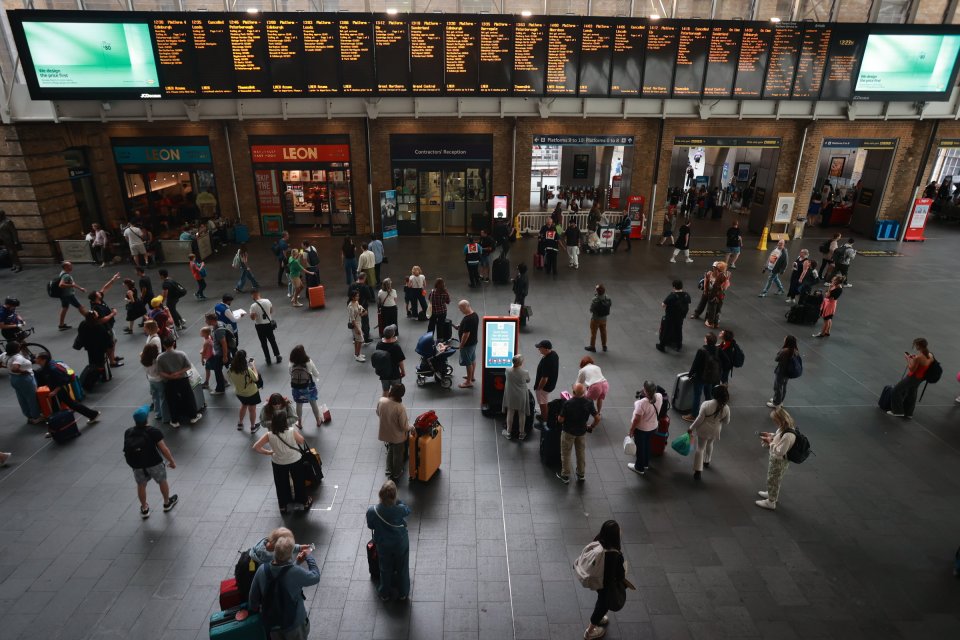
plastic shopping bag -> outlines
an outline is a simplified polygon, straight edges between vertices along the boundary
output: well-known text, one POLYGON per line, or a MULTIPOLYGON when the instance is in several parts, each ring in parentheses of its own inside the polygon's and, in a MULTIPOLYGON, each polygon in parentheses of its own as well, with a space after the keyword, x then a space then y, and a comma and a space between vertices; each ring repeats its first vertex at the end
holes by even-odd
POLYGON ((637 450, 636 444, 633 438, 629 434, 625 436, 623 442, 623 446, 624 454, 631 457, 635 457, 637 450))
POLYGON ((686 457, 690 453, 691 447, 691 438, 688 433, 684 433, 671 443, 671 447, 678 453, 686 457))

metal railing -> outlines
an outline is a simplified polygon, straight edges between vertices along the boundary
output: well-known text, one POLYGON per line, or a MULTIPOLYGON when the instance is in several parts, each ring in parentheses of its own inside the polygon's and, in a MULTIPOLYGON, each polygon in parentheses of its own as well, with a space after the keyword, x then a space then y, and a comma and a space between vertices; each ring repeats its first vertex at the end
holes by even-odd
MULTIPOLYGON (((541 212, 525 211, 517 214, 519 230, 523 233, 537 233, 551 215, 551 212, 541 212)), ((578 226, 582 229, 586 229, 589 212, 580 212, 576 213, 564 212, 562 220, 564 227, 571 218, 576 220, 578 226)), ((615 226, 620 220, 624 214, 620 211, 603 211, 604 226, 615 226)))

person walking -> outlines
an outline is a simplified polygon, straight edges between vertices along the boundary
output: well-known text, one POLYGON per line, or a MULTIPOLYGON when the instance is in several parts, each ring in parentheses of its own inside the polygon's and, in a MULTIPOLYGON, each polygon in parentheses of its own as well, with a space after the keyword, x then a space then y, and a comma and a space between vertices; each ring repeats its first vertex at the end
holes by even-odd
POLYGON ((137 266, 135 269, 137 276, 137 287, 140 295, 140 299, 144 301, 145 305, 149 305, 152 300, 156 297, 154 291, 150 276, 146 273, 145 268, 141 266, 137 266))
POLYGON ((669 211, 665 213, 664 218, 660 241, 658 242, 658 246, 662 246, 666 244, 673 247, 674 241, 672 225, 673 227, 673 216, 669 211))
POLYGON ((823 324, 820 331, 811 337, 820 338, 828 337, 831 335, 832 323, 836 310, 839 298, 843 291, 843 276, 837 275, 832 279, 829 287, 823 298, 820 309, 820 316, 823 320, 823 324))
POLYGON ((168 512, 174 508, 178 502, 178 494, 171 494, 167 476, 166 468, 175 469, 176 463, 170 450, 164 441, 163 433, 157 428, 148 424, 150 409, 149 405, 142 405, 133 414, 134 426, 126 428, 123 439, 123 451, 126 463, 132 468, 137 488, 137 494, 140 505, 140 514, 143 519, 148 518, 151 511, 147 498, 147 485, 151 479, 158 483, 163 499, 163 511, 168 512))
POLYGON ((380 282, 381 288, 377 295, 377 301, 379 313, 379 321, 381 332, 388 326, 392 326, 397 327, 398 319, 398 295, 392 284, 392 279, 386 278, 380 282))
POLYGON ((597 599, 590 617, 590 623, 583 635, 584 640, 594 640, 604 637, 609 620, 607 614, 610 610, 609 600, 611 592, 620 589, 624 589, 626 585, 626 568, 624 559, 621 549, 621 533, 619 525, 616 520, 607 520, 603 524, 594 541, 600 544, 604 551, 603 586, 597 590, 597 599))
POLYGON ((125 318, 128 326, 123 329, 123 333, 133 335, 133 330, 134 322, 138 320, 142 320, 146 314, 146 301, 140 298, 138 289, 132 279, 127 278, 122 281, 125 287, 124 297, 125 299, 125 318))
POLYGON ((560 235, 552 219, 547 219, 546 223, 540 230, 539 235, 539 239, 544 257, 544 273, 548 274, 551 273, 556 277, 557 273, 557 260, 559 249, 560 235))
POLYGON ((632 248, 631 238, 632 224, 631 216, 625 212, 621 217, 617 223, 616 228, 619 232, 613 244, 612 251, 615 254, 621 242, 625 241, 627 246, 626 251, 630 252, 632 248))
POLYGON ((86 309, 79 301, 76 296, 76 290, 85 293, 86 289, 78 285, 75 281, 72 275, 73 269, 73 264, 68 261, 64 261, 61 265, 61 271, 58 277, 58 283, 61 307, 59 315, 58 329, 62 331, 72 328, 65 323, 67 311, 70 306, 76 308, 80 315, 85 317, 86 313, 86 309))
POLYGON ((233 261, 233 267, 240 270, 240 275, 235 287, 235 291, 239 293, 243 293, 245 284, 249 281, 251 285, 254 289, 259 289, 259 285, 249 265, 249 254, 245 243, 240 245, 233 261))
POLYGON ((18 272, 22 271, 23 267, 19 254, 22 249, 22 244, 19 239, 17 228, 13 220, 9 218, 4 210, 0 209, 0 241, 9 253, 12 265, 11 271, 18 272))
POLYGON ((373 289, 369 284, 370 281, 366 272, 361 271, 358 275, 357 281, 353 283, 348 291, 348 296, 355 291, 359 293, 358 304, 363 308, 364 312, 361 318, 361 328, 364 344, 372 342, 370 335, 370 328, 368 311, 370 305, 375 303, 377 299, 373 289))
POLYGON ((192 365, 185 353, 176 349, 176 341, 169 336, 162 340, 163 351, 156 361, 158 374, 165 379, 165 393, 171 413, 171 426, 178 429, 182 421, 186 421, 193 425, 203 417, 196 405, 189 375, 192 365))
POLYGON ((408 306, 407 311, 407 317, 420 320, 426 320, 427 304, 425 293, 426 278, 419 266, 414 265, 411 270, 411 274, 409 275, 405 284, 405 300, 408 306))
POLYGON ((583 482, 585 478, 586 457, 585 452, 585 438, 587 433, 591 433, 600 424, 601 414, 596 408, 593 401, 585 397, 586 390, 583 384, 575 383, 572 388, 573 396, 566 402, 561 410, 558 421, 562 428, 561 439, 561 471, 556 474, 558 479, 565 484, 569 484, 571 465, 571 449, 575 449, 576 457, 576 473, 578 482, 583 482), (587 425, 592 416, 592 423, 587 425))
POLYGON ((856 257, 857 253, 853 246, 854 242, 854 238, 849 238, 846 243, 840 246, 835 250, 833 255, 834 271, 831 272, 844 276, 844 287, 851 287, 848 273, 852 260, 856 257))
POLYGON ((739 227, 739 220, 735 219, 730 227, 726 230, 726 261, 729 265, 729 269, 736 269, 736 263, 740 256, 743 244, 743 240, 741 231, 739 227))
POLYGON ((21 344, 15 340, 11 340, 6 343, 4 363, 10 373, 10 384, 16 396, 22 413, 28 420, 29 424, 35 425, 44 423, 37 397, 37 384, 33 369, 33 363, 21 353, 21 344))
POLYGON ((469 282, 468 286, 473 289, 482 285, 481 277, 479 272, 482 249, 478 243, 474 241, 473 236, 467 236, 467 241, 463 248, 463 252, 468 275, 469 282))
POLYGON ((366 315, 366 311, 359 303, 360 292, 355 290, 350 293, 350 298, 347 307, 347 324, 352 336, 354 345, 355 359, 358 362, 365 362, 366 358, 360 351, 364 343, 364 337, 362 331, 362 318, 366 315))
POLYGON ((260 429, 261 425, 257 420, 257 407, 262 402, 259 391, 262 384, 261 379, 252 357, 248 360, 246 350, 240 349, 235 354, 230 364, 227 375, 241 404, 238 417, 237 430, 242 432, 243 428, 244 415, 249 415, 250 433, 252 436, 260 429))
POLYGON ((373 541, 376 547, 379 565, 379 577, 378 593, 381 600, 385 602, 395 596, 401 602, 408 601, 410 590, 409 563, 409 540, 406 519, 411 513, 411 509, 397 498, 397 488, 394 481, 386 480, 378 493, 380 503, 369 507, 366 513, 367 526, 373 531, 373 541))
POLYGON ((585 347, 585 351, 596 352, 596 338, 598 330, 601 339, 602 351, 607 352, 607 321, 612 306, 612 302, 606 294, 605 286, 599 282, 595 287, 595 294, 592 300, 589 308, 591 316, 590 325, 590 341, 589 345, 585 347))
POLYGON ((527 274, 528 268, 524 262, 520 262, 517 267, 517 271, 513 281, 512 288, 514 295, 514 303, 520 305, 521 311, 521 324, 525 324, 525 315, 523 309, 525 305, 525 300, 529 293, 529 279, 527 274))
POLYGON ((361 252, 357 261, 357 269, 358 273, 366 273, 366 283, 371 286, 375 286, 376 279, 375 260, 375 256, 373 252, 366 243, 362 243, 360 248, 361 252))
POLYGON ((320 570, 312 555, 313 545, 305 546, 294 556, 295 543, 292 537, 285 536, 278 539, 274 546, 274 557, 271 563, 259 565, 253 580, 249 594, 249 608, 255 612, 260 611, 266 634, 271 640, 306 640, 310 634, 310 624, 302 593, 302 589, 318 584, 320 580, 320 570), (262 611, 262 604, 272 593, 272 589, 278 593, 270 599, 281 604, 278 611, 262 611))
POLYGON ((523 368, 524 357, 517 353, 512 360, 512 367, 506 369, 502 406, 506 414, 505 427, 502 431, 502 435, 509 440, 515 436, 519 441, 523 441, 527 436, 526 427, 526 417, 534 410, 530 405, 530 394, 528 388, 530 380, 530 373, 523 368), (518 429, 513 431, 513 422, 515 415, 518 419, 518 429))
POLYGON ((268 347, 272 348, 274 361, 279 364, 282 360, 275 336, 277 325, 273 315, 273 306, 269 299, 263 298, 255 287, 250 291, 252 302, 249 312, 249 317, 254 323, 255 328, 264 356, 266 364, 269 366, 273 364, 268 347))
POLYGON ((674 264, 678 255, 682 252, 685 258, 685 263, 692 263, 693 261, 690 257, 689 250, 691 231, 690 219, 686 219, 681 225, 678 230, 676 239, 674 243, 674 250, 670 262, 674 264))
POLYGON ((186 324, 177 309, 178 302, 186 295, 187 291, 182 285, 171 278, 167 269, 159 269, 158 273, 162 280, 161 285, 164 303, 172 318, 176 329, 181 330, 186 329, 186 324))
POLYGON ((700 406, 697 417, 687 429, 687 433, 695 437, 696 449, 693 462, 694 468, 694 480, 700 482, 703 468, 710 467, 715 440, 719 439, 720 433, 724 424, 729 424, 731 415, 729 404, 729 393, 726 385, 720 383, 712 391, 712 398, 703 402, 700 406))
POLYGON ((459 343, 459 363, 467 369, 463 381, 458 388, 470 388, 474 386, 476 365, 476 348, 479 341, 479 335, 480 321, 479 316, 472 308, 468 300, 461 300, 458 304, 458 308, 463 315, 459 325, 457 326, 459 343))
POLYGON ((408 438, 413 429, 409 422, 405 407, 402 403, 406 387, 402 384, 397 384, 390 387, 386 395, 378 400, 376 408, 376 414, 379 418, 379 440, 385 444, 386 452, 386 464, 385 475, 395 482, 399 480, 403 473, 408 454, 408 438))
POLYGON ((706 312, 705 326, 715 329, 719 327, 719 318, 725 296, 725 291, 731 285, 726 263, 721 261, 713 262, 711 270, 705 273, 702 282, 702 295, 698 306, 690 317, 699 321, 701 313, 706 312))
POLYGON ((721 380, 721 367, 720 353, 717 347, 717 334, 708 331, 704 339, 704 346, 698 349, 688 375, 693 383, 693 401, 690 411, 681 418, 688 422, 692 422, 695 417, 692 412, 700 406, 701 394, 708 400, 712 398, 712 390, 721 380))
POLYGON ((127 241, 132 260, 136 266, 144 266, 149 262, 147 252, 146 243, 146 239, 148 235, 144 230, 132 222, 130 222, 123 228, 122 235, 127 241))
MULTIPOLYGON (((447 317, 447 307, 450 303, 451 299, 450 295, 446 288, 444 278, 437 278, 434 287, 428 297, 431 310, 427 330, 431 332, 435 331, 439 325, 445 325, 447 317)), ((443 336, 444 339, 450 336, 443 336)))
POLYGON ((785 245, 785 241, 781 239, 770 253, 763 271, 764 274, 769 271, 769 275, 758 297, 765 297, 771 285, 774 284, 778 287, 776 295, 780 295, 784 294, 784 288, 780 280, 780 275, 784 273, 789 262, 789 256, 788 251, 785 245))
POLYGON ((650 381, 644 381, 641 393, 638 391, 638 398, 635 402, 629 433, 636 446, 636 454, 635 461, 627 464, 627 468, 637 474, 642 476, 649 467, 651 447, 650 440, 658 426, 659 416, 664 400, 663 395, 657 392, 657 385, 650 381))
POLYGON ((771 412, 770 417, 776 427, 775 432, 760 432, 759 436, 763 447, 769 450, 766 490, 757 492, 761 499, 754 502, 757 506, 770 510, 776 509, 783 477, 789 465, 787 454, 796 441, 795 425, 794 420, 786 410, 779 406, 771 412))
MULTIPOLYGON (((389 357, 389 367, 384 376, 380 376, 382 391, 386 394, 393 385, 400 384, 405 376, 405 356, 399 342, 396 333, 397 329, 396 325, 389 325, 384 329, 383 338, 377 345, 375 350, 385 352, 389 357)), ((381 356, 372 356, 375 365, 377 363, 375 358, 381 356)))
POLYGON ((780 408, 785 398, 788 380, 789 380, 794 356, 799 356, 799 351, 797 341, 795 337, 791 335, 786 335, 783 345, 776 355, 775 360, 776 364, 774 372, 775 377, 774 384, 774 396, 765 404, 770 408, 775 409, 780 408))
POLYGON ((890 415, 897 417, 912 418, 917 400, 917 392, 935 358, 929 350, 927 340, 923 338, 917 338, 913 341, 912 346, 916 353, 903 352, 907 367, 906 375, 893 387, 891 399, 891 409, 886 412, 890 415))
POLYGON ((600 368, 590 356, 586 356, 581 359, 577 378, 577 382, 584 385, 586 389, 585 397, 593 401, 596 405, 598 412, 602 410, 603 403, 609 390, 609 385, 600 368))
POLYGON ((160 347, 153 343, 149 343, 144 345, 139 357, 148 382, 155 418, 158 423, 170 422, 170 410, 166 400, 164 378, 157 372, 157 359, 160 353, 160 347))
MULTIPOLYGON (((568 226, 564 233, 564 237, 563 241, 565 245, 568 258, 568 267, 575 269, 579 269, 579 262, 580 242, 581 234, 575 217, 571 217, 568 222, 568 226)), ((614 251, 616 250, 616 246, 614 246, 614 251)))
POLYGON ((826 240, 820 245, 819 250, 821 255, 820 274, 821 278, 825 281, 832 276, 828 271, 828 267, 833 268, 833 255, 839 245, 839 242, 842 236, 841 232, 835 232, 831 238, 826 240))
POLYGON ((253 446, 253 451, 271 457, 273 475, 280 514, 287 514, 288 504, 295 503, 303 505, 303 510, 308 512, 313 503, 313 498, 307 495, 304 470, 301 461, 302 455, 301 446, 306 447, 306 441, 298 429, 289 424, 289 414, 282 411, 273 412, 268 425, 269 429, 261 436, 253 446), (291 493, 291 481, 294 488, 291 493))
POLYGON ((207 300, 204 294, 206 286, 206 277, 207 273, 204 261, 199 259, 195 254, 191 253, 188 257, 190 270, 193 277, 197 284, 197 291, 194 297, 199 301, 207 300))
POLYGON ((348 287, 356 280, 357 274, 357 261, 356 256, 357 248, 350 237, 345 237, 340 249, 341 259, 341 264, 344 270, 346 284, 348 287))
POLYGON ((551 340, 544 339, 539 341, 535 346, 542 356, 537 368, 535 376, 534 389, 535 398, 540 412, 536 419, 543 425, 548 421, 548 411, 549 395, 556 387, 559 377, 559 355, 552 348, 551 340))
POLYGON ((375 282, 370 283, 373 286, 379 286, 382 281, 381 275, 382 265, 385 261, 385 249, 382 241, 377 234, 371 234, 371 239, 368 245, 368 249, 373 253, 374 257, 375 282))
POLYGON ((55 398, 61 406, 78 413, 87 418, 89 424, 96 423, 102 412, 93 410, 78 401, 73 400, 70 393, 71 379, 64 367, 54 364, 48 352, 40 352, 35 356, 34 361, 35 366, 34 371, 35 380, 38 387, 46 386, 50 391, 50 399, 55 398))
POLYGON ((661 321, 658 336, 657 350, 664 352, 668 346, 675 349, 679 352, 682 348, 683 338, 682 334, 683 322, 687 315, 692 299, 683 289, 683 282, 676 278, 672 283, 672 291, 663 301, 661 305, 664 311, 661 321))
POLYGON ((298 423, 302 425, 302 412, 304 403, 309 403, 314 415, 317 428, 321 426, 323 419, 318 404, 318 391, 316 381, 321 377, 320 372, 306 353, 303 345, 296 345, 289 355, 289 369, 293 400, 296 405, 296 415, 298 423))
POLYGON ((718 338, 718 350, 721 366, 721 383, 727 385, 732 374, 734 368, 742 366, 745 359, 742 349, 736 341, 734 332, 728 328, 720 331, 718 338))
POLYGON ((281 235, 280 239, 272 246, 273 253, 278 263, 277 284, 278 288, 283 286, 283 277, 287 272, 290 248, 289 241, 289 233, 285 231, 281 235))

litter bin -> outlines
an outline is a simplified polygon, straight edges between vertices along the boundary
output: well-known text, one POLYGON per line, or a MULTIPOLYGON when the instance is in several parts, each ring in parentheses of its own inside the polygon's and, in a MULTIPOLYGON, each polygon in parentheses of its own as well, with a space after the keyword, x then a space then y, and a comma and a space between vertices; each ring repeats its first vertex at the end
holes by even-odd
POLYGON ((806 221, 806 217, 797 217, 794 223, 794 239, 800 239, 803 237, 803 233, 806 221))

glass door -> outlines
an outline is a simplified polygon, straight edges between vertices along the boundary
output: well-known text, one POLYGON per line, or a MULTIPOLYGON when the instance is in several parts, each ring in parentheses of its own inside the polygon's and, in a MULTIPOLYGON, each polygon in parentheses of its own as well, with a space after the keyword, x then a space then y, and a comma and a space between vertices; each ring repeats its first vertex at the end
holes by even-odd
POLYGON ((444 234, 465 234, 467 230, 466 215, 466 180, 464 171, 444 171, 443 209, 444 213, 444 234))
POLYGON ((396 168, 393 170, 394 176, 394 187, 397 192, 397 227, 399 235, 415 235, 420 234, 417 198, 419 182, 417 168, 396 168))
POLYGON ((482 229, 490 230, 491 221, 489 208, 490 196, 488 189, 490 182, 490 168, 466 168, 466 213, 471 232, 478 233, 482 229))
POLYGON ((440 171, 419 171, 419 197, 420 231, 425 234, 440 234, 444 232, 442 215, 443 209, 443 197, 440 171))

